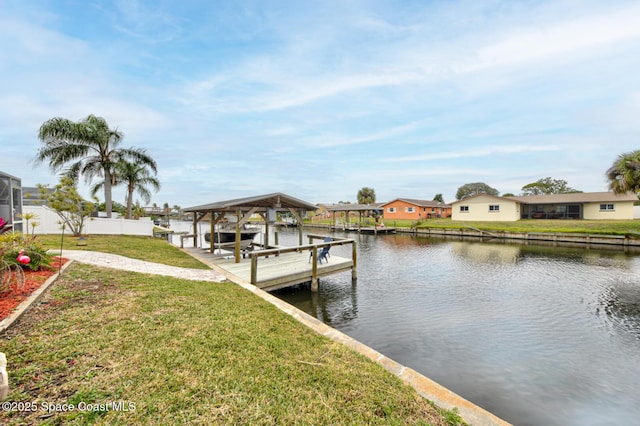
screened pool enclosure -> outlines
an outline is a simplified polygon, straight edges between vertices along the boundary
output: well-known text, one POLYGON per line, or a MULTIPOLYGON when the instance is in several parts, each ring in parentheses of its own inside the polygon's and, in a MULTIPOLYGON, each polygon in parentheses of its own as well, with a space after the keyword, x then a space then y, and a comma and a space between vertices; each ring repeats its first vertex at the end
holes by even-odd
POLYGON ((22 221, 21 217, 22 211, 22 193, 21 180, 18 178, 0 171, 0 216, 4 221, 8 223, 6 227, 15 231, 23 231, 22 221))

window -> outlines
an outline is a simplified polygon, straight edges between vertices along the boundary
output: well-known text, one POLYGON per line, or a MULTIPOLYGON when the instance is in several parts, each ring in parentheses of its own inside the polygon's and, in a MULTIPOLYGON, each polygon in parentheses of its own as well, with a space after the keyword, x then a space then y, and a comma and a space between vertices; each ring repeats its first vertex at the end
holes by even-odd
POLYGON ((413 213, 415 212, 415 208, 413 207, 406 207, 405 209, 407 213, 413 213))
POLYGON ((615 207, 614 204, 600 204, 600 211, 615 211, 615 207))
POLYGON ((460 208, 460 212, 469 212, 469 206, 467 205, 461 205, 460 208))
POLYGON ((394 213, 396 212, 396 208, 394 207, 390 207, 386 210, 388 210, 388 213, 394 213))
POLYGON ((500 206, 498 205, 489 205, 489 211, 492 212, 499 212, 500 210, 500 206))

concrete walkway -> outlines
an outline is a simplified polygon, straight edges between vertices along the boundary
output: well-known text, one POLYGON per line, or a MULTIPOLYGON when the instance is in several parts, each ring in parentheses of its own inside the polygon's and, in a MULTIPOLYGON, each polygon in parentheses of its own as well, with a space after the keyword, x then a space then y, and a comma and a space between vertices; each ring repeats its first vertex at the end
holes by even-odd
MULTIPOLYGON (((225 276, 217 271, 204 269, 194 269, 177 267, 134 259, 118 255, 99 252, 80 250, 65 250, 62 251, 62 257, 72 260, 97 266, 143 273, 175 277, 189 280, 222 282, 228 280, 225 276)), ((60 251, 51 250, 50 253, 56 255, 60 255, 60 251)))

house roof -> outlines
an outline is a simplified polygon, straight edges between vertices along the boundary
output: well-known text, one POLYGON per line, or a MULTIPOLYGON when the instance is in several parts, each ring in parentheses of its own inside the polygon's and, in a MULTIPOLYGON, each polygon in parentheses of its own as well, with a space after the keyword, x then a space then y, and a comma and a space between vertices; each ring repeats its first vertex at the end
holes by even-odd
POLYGON ((509 200, 525 204, 558 204, 581 203, 616 202, 627 201, 639 201, 638 196, 632 193, 621 194, 619 195, 612 192, 590 192, 588 193, 575 193, 555 194, 543 195, 521 196, 513 196, 503 197, 486 194, 477 194, 454 202, 453 204, 464 202, 477 197, 488 197, 497 200, 509 200))
POLYGON ((628 193, 619 195, 612 192, 590 192, 588 193, 575 193, 555 194, 545 195, 517 196, 503 197, 527 204, 536 204, 579 203, 617 202, 626 201, 639 201, 638 196, 630 192, 628 193))
POLYGON ((325 208, 329 211, 361 211, 380 210, 383 203, 360 204, 352 203, 354 204, 348 203, 350 204, 344 204, 326 205, 325 208))
POLYGON ((275 193, 235 199, 222 201, 186 208, 182 211, 189 212, 233 212, 238 210, 247 211, 257 207, 260 211, 264 211, 268 208, 272 208, 279 211, 289 209, 310 211, 314 211, 318 209, 316 205, 301 200, 283 193, 275 193))
POLYGON ((452 204, 455 204, 468 201, 468 200, 480 197, 487 197, 492 198, 496 200, 504 200, 509 198, 507 197, 503 197, 482 193, 477 193, 479 194, 472 195, 453 202, 452 204))
POLYGON ((421 207, 451 207, 451 204, 442 203, 432 200, 424 200, 416 199, 402 198, 398 198, 383 204, 380 206, 385 206, 392 203, 396 201, 401 201, 421 207))
MULTIPOLYGON (((48 201, 44 198, 41 197, 41 189, 37 187, 26 187, 22 186, 22 198, 23 206, 40 205, 46 205, 48 201)), ((43 188, 47 195, 52 194, 57 189, 53 188, 43 188)))

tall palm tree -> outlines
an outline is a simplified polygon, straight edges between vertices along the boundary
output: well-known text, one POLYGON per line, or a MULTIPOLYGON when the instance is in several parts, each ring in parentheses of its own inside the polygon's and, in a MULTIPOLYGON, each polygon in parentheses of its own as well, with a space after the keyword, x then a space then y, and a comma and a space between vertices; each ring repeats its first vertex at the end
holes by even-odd
POLYGON ((42 124, 39 130, 39 138, 44 145, 38 150, 34 163, 39 164, 48 159, 50 166, 54 172, 64 171, 64 175, 72 177, 76 182, 81 174, 88 183, 98 176, 104 178, 105 209, 108 217, 112 216, 112 187, 115 183, 113 172, 115 164, 119 161, 127 159, 144 164, 155 164, 154 160, 143 149, 131 148, 118 148, 124 135, 119 131, 110 129, 104 118, 89 115, 85 119, 75 122, 59 117, 53 118, 42 124))
POLYGON ((609 188, 615 193, 619 194, 628 192, 632 192, 636 194, 640 194, 640 150, 636 150, 631 152, 620 154, 611 167, 607 170, 606 174, 609 184, 609 188))
MULTIPOLYGON (((155 161, 149 164, 131 162, 124 160, 120 160, 114 165, 113 176, 115 184, 125 184, 127 188, 126 205, 126 218, 131 220, 133 207, 133 196, 136 191, 142 198, 145 203, 149 203, 151 199, 151 194, 147 187, 150 186, 157 192, 160 188, 160 181, 154 176, 157 172, 155 161)), ((100 182, 91 188, 92 194, 94 194, 104 186, 105 182, 100 182)))

